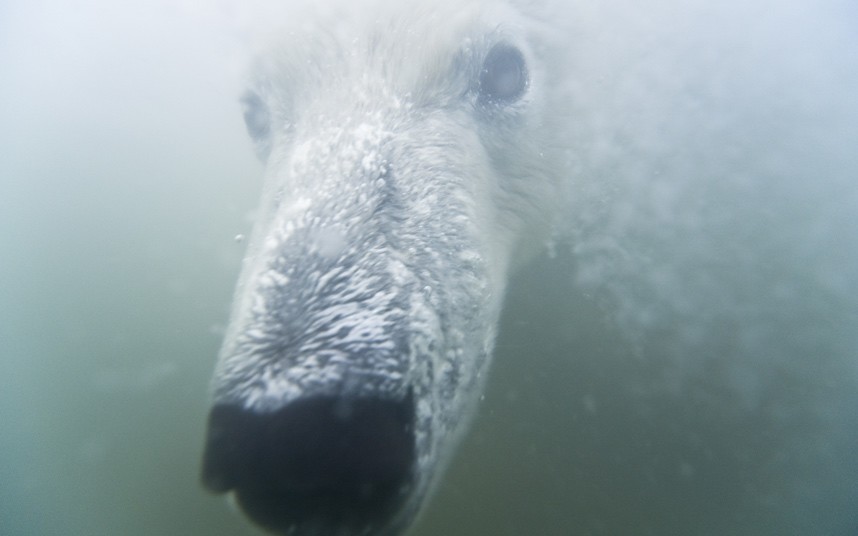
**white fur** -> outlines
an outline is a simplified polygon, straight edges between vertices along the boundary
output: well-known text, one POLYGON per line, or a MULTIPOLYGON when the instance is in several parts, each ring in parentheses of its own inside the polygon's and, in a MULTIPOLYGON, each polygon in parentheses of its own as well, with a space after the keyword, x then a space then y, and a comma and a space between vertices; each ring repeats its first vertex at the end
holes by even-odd
MULTIPOLYGON (((726 386, 745 410, 756 411, 782 375, 801 378, 818 358, 837 369, 855 375, 856 238, 855 125, 857 114, 855 58, 841 52, 857 42, 833 17, 815 15, 816 6, 798 4, 677 2, 641 3, 618 0, 604 3, 405 2, 317 3, 299 8, 278 29, 255 68, 253 89, 270 110, 272 132, 259 146, 268 163, 263 205, 216 379, 216 396, 259 409, 275 409, 311 389, 330 389, 343 372, 348 355, 330 356, 320 366, 312 339, 290 371, 263 349, 272 337, 284 337, 271 320, 271 290, 289 287, 297 267, 283 264, 281 252, 335 261, 351 254, 359 263, 303 276, 320 289, 346 269, 350 286, 337 303, 317 313, 310 336, 324 339, 348 323, 351 343, 389 349, 383 334, 403 320, 413 335, 409 359, 376 364, 389 381, 376 387, 398 389, 398 382, 427 382, 419 391, 421 493, 434 483, 480 393, 509 274, 554 239, 576 251, 575 279, 603 300, 609 317, 625 331, 631 350, 645 357, 655 347, 666 357, 664 389, 677 391, 713 364, 728 368, 726 386), (515 43, 527 60, 530 82, 526 96, 502 111, 482 111, 469 92, 488 48, 497 40, 515 43), (369 221, 366 206, 377 203, 391 180, 406 220, 397 223, 369 221), (408 289, 407 320, 384 317, 402 289, 408 289), (452 368, 463 379, 451 394, 438 387, 452 368)), ((787 403, 778 409, 794 417, 798 410, 787 403)))

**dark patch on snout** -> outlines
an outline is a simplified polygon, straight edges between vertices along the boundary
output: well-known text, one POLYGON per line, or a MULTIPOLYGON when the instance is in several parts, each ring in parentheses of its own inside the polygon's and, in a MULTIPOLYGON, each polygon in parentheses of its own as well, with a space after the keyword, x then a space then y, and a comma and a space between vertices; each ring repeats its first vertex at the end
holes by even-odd
POLYGON ((324 396, 296 400, 274 413, 260 413, 230 405, 215 405, 210 412, 207 442, 203 461, 202 478, 204 485, 213 492, 220 493, 234 490, 239 503, 248 516, 257 523, 275 532, 286 533, 295 526, 298 534, 358 534, 370 526, 379 527, 387 524, 395 517, 409 493, 413 482, 415 461, 414 408, 413 396, 409 394, 402 400, 324 396))

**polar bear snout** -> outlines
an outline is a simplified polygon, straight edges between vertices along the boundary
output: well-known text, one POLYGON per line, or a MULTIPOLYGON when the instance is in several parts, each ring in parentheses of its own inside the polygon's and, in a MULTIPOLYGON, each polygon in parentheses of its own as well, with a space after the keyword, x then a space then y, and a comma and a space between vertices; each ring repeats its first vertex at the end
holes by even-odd
POLYGON ((331 534, 335 526, 341 535, 364 533, 368 527, 386 525, 397 513, 410 494, 413 483, 416 457, 414 426, 415 413, 413 397, 410 393, 401 400, 339 396, 317 396, 294 400, 278 411, 265 413, 230 405, 215 405, 211 411, 202 474, 204 485, 215 493, 234 491, 237 501, 248 516, 261 525, 277 533, 331 534))

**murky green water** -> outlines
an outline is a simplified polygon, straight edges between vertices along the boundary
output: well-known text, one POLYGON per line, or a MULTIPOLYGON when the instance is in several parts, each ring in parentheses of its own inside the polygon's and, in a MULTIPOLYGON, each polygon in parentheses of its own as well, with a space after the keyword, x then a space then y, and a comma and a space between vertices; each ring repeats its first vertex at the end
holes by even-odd
MULTIPOLYGON (((49 2, 0 6, 0 449, 0 534, 12 536, 254 535, 259 533, 197 483, 207 404, 207 389, 244 247, 232 237, 248 233, 262 172, 245 137, 238 104, 237 68, 224 43, 210 38, 217 26, 203 16, 198 27, 153 9, 95 5, 63 7, 49 2)), ((777 315, 785 346, 793 347, 789 327, 812 321, 823 343, 796 341, 812 350, 753 357, 753 367, 736 361, 730 349, 731 326, 724 326, 723 348, 707 346, 708 356, 677 366, 673 334, 669 329, 640 343, 615 325, 610 300, 575 286, 576 260, 561 246, 556 258, 542 258, 512 282, 491 380, 473 429, 413 535, 723 535, 852 535, 858 533, 858 465, 853 452, 858 436, 858 295, 827 296, 819 288, 856 290, 855 269, 801 272, 816 277, 846 277, 827 286, 812 278, 795 283, 802 297, 820 302, 794 317, 777 315)), ((829 268, 857 262, 855 228, 844 230, 842 249, 826 261, 829 268)), ((836 221, 856 222, 854 206, 824 200, 808 210, 837 211, 836 221)), ((819 144, 833 148, 833 165, 858 165, 840 158, 839 144, 819 144)), ((754 323, 759 316, 737 309, 736 323, 754 323)))

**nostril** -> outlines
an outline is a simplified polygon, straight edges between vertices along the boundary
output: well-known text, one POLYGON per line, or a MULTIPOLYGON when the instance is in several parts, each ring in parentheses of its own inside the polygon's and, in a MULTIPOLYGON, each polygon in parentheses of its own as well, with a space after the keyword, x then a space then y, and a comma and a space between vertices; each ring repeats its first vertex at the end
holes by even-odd
POLYGON ((409 396, 399 401, 373 398, 317 397, 293 401, 278 412, 263 414, 233 406, 215 405, 209 417, 209 432, 203 466, 203 483, 213 492, 236 491, 239 502, 249 516, 262 525, 277 530, 308 522, 324 525, 343 524, 359 526, 382 522, 394 512, 405 497, 412 481, 415 460, 414 415, 413 398, 409 396))
POLYGON ((311 493, 319 491, 353 494, 362 493, 365 489, 403 481, 408 472, 413 455, 413 438, 410 419, 399 402, 376 400, 354 400, 334 398, 318 398, 295 402, 262 424, 266 445, 259 450, 259 462, 275 479, 271 484, 286 491, 311 493))

